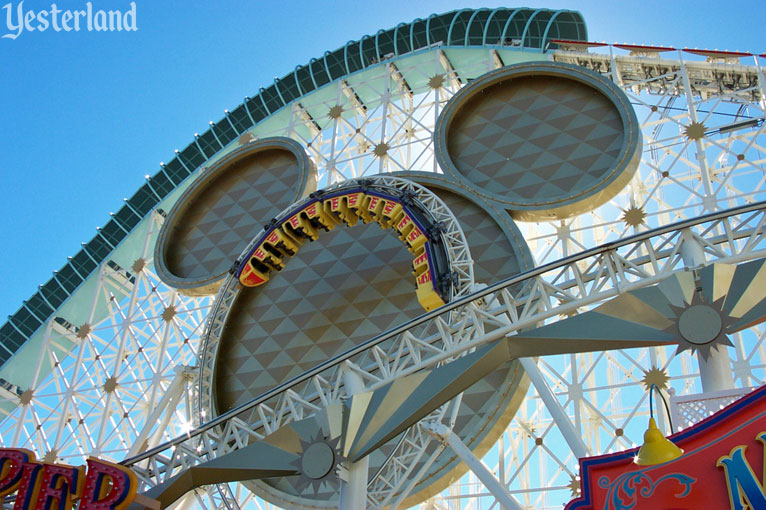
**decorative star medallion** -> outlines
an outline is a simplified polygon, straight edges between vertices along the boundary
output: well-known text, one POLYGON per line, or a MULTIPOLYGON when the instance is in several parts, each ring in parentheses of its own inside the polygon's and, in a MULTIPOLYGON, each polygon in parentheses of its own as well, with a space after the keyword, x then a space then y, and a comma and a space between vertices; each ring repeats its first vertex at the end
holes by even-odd
POLYGON ((439 89, 443 87, 445 80, 445 74, 436 74, 429 79, 428 84, 431 89, 439 89))
POLYGON ((380 158, 386 156, 388 151, 390 147, 386 142, 382 142, 378 144, 377 144, 373 150, 374 155, 380 158))
POLYGON ((678 344, 676 355, 686 350, 700 353, 704 359, 708 358, 712 348, 718 349, 720 345, 734 346, 726 334, 731 325, 738 320, 722 310, 725 297, 711 302, 704 297, 701 290, 694 292, 691 302, 685 306, 668 305, 675 312, 677 320, 665 330, 676 335, 678 344))
POLYGON ((684 133, 689 139, 694 140, 702 139, 705 135, 707 128, 703 123, 696 122, 692 122, 684 128, 684 133))
POLYGON ((644 372, 644 377, 641 382, 642 382, 648 391, 652 385, 661 390, 666 390, 668 386, 669 377, 666 370, 654 367, 649 370, 644 372))
POLYGON ((642 208, 631 205, 627 210, 623 210, 623 214, 622 219, 627 225, 633 227, 637 227, 644 223, 645 223, 646 214, 642 208))
POLYGON ((311 485, 314 494, 318 492, 323 483, 338 484, 337 468, 339 464, 345 460, 338 447, 340 437, 331 439, 318 432, 315 438, 309 441, 300 440, 302 449, 297 460, 292 463, 300 472, 296 487, 301 492, 311 485))
POLYGON ((343 108, 339 105, 336 104, 330 108, 328 112, 328 116, 333 119, 337 119, 340 118, 343 112, 343 108))

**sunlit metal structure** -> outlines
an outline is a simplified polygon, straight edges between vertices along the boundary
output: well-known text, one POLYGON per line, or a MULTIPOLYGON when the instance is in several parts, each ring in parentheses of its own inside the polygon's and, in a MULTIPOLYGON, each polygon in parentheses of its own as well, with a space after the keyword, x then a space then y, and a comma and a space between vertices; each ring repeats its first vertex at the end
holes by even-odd
MULTIPOLYGON (((236 448, 316 411, 315 394, 337 398, 336 379, 351 371, 367 391, 393 377, 415 373, 490 341, 589 311, 612 298, 710 263, 742 263, 765 256, 766 144, 766 79, 763 55, 590 43, 581 16, 575 12, 519 9, 468 9, 417 20, 366 36, 293 71, 225 115, 150 178, 91 240, 0 329, 4 351, 0 397, 2 446, 22 446, 35 450, 42 459, 76 464, 89 455, 130 463, 150 485, 172 472, 236 448), (214 297, 191 297, 164 285, 154 270, 154 244, 166 216, 185 189, 230 152, 252 140, 275 136, 292 138, 303 146, 318 169, 318 189, 371 175, 413 170, 442 173, 434 153, 433 133, 442 109, 459 89, 488 72, 512 64, 541 60, 575 65, 600 73, 626 92, 642 128, 643 150, 637 173, 621 192, 594 210, 561 220, 516 223, 532 253, 534 268, 503 282, 487 281, 472 293, 344 352, 241 406, 213 417, 201 413, 204 339, 229 304, 224 285, 214 306, 214 297), (453 328, 449 315, 462 317, 470 327, 453 328), (259 426, 243 416, 260 416, 259 426)), ((484 469, 433 423, 451 413, 444 407, 409 430, 367 486, 369 508, 384 508, 404 502, 420 478, 413 466, 426 466, 438 454, 458 456, 473 469, 443 491, 431 495, 419 508, 559 508, 578 491, 577 457, 631 448, 639 443, 649 414, 646 387, 651 383, 675 395, 678 415, 692 422, 713 407, 682 408, 697 393, 717 405, 766 380, 766 347, 761 325, 732 335, 734 347, 706 360, 672 346, 526 358, 521 361, 530 386, 509 424, 484 456, 484 469)), ((241 484, 218 484, 188 493, 182 504, 208 508, 273 508, 241 484)))

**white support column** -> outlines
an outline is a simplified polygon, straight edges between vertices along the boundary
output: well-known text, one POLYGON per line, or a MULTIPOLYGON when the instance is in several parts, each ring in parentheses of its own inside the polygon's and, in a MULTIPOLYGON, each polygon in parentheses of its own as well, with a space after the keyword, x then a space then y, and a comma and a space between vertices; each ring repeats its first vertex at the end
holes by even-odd
MULTIPOLYGON (((707 359, 698 351, 697 356, 700 372, 700 378, 703 392, 712 392, 733 389, 735 388, 730 359, 726 347, 722 345, 721 350, 715 347, 710 349, 707 359)), ((685 266, 691 268, 702 266, 705 262, 704 250, 694 237, 689 229, 685 229, 682 234, 683 242, 681 246, 681 253, 685 266)))
POLYGON ((731 364, 726 348, 724 345, 721 351, 714 347, 710 349, 707 361, 698 353, 698 359, 703 392, 716 392, 735 388, 731 364))
MULTIPOLYGON (((339 510, 364 510, 367 506, 367 492, 369 461, 369 457, 365 457, 356 462, 345 462, 340 473, 340 487, 339 510)), ((350 366, 344 365, 343 369, 344 375, 344 383, 346 392, 349 397, 355 394, 365 391, 364 385, 361 378, 350 366)))
POLYGON ((515 500, 506 487, 501 484, 497 479, 482 462, 448 427, 442 424, 433 426, 423 427, 452 449, 455 453, 471 470, 490 492, 494 496, 501 507, 506 510, 523 510, 523 507, 515 500))
POLYGON ((530 358, 521 358, 520 361, 527 374, 559 429, 571 450, 578 459, 589 455, 588 449, 561 405, 545 381, 535 361, 530 358))

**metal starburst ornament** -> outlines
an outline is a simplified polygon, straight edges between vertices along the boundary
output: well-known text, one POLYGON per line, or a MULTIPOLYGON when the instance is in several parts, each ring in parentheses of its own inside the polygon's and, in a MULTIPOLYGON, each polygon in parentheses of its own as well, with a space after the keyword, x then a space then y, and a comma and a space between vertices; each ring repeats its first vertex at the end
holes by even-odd
POLYGON ((649 370, 644 372, 644 377, 641 381, 648 392, 653 384, 655 386, 661 390, 667 390, 668 386, 669 376, 666 369, 662 368, 654 367, 649 370))
POLYGON ((576 476, 570 475, 570 482, 567 486, 571 493, 572 497, 576 497, 580 496, 582 491, 580 477, 576 476))
POLYGON ((655 285, 629 291, 591 310, 560 321, 529 330, 512 337, 519 346, 525 341, 546 342, 552 345, 580 343, 580 350, 587 348, 597 349, 595 342, 615 348, 631 348, 638 342, 655 342, 659 345, 677 345, 677 354, 684 351, 699 352, 704 359, 709 358, 711 350, 733 345, 728 336, 766 320, 766 258, 739 264, 711 264, 700 269, 679 271, 655 285))
POLYGON ((333 439, 326 437, 320 431, 316 437, 308 441, 301 440, 301 452, 298 458, 292 463, 298 470, 300 474, 295 486, 301 492, 310 486, 316 495, 322 484, 326 482, 335 485, 339 483, 337 472, 338 465, 346 460, 340 451, 338 444, 340 440, 340 436, 333 439))
POLYGON ((637 227, 645 223, 646 215, 643 208, 632 205, 627 209, 623 211, 622 221, 624 221, 628 226, 637 227))
POLYGON ((684 128, 684 135, 693 140, 697 140, 702 139, 705 135, 707 128, 703 123, 696 122, 692 122, 684 128))
POLYGON ((718 350, 721 345, 734 347, 727 335, 730 327, 737 322, 737 318, 731 316, 723 310, 725 296, 715 301, 708 301, 700 290, 694 292, 691 302, 683 306, 668 305, 676 315, 677 319, 666 331, 676 335, 678 343, 676 355, 686 350, 700 353, 706 361, 712 348, 718 350))

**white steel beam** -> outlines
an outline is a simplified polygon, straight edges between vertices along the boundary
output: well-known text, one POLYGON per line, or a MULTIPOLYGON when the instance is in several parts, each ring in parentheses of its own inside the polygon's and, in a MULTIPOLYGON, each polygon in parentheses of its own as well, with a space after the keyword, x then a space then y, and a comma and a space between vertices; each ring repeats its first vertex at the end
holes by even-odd
POLYGON ((590 454, 585 444, 561 405, 553 394, 550 388, 544 379, 535 361, 529 358, 521 358, 520 361, 532 383, 537 391, 573 453, 579 459, 587 456, 590 454))
POLYGON ((461 86, 458 74, 445 52, 439 48, 438 53, 438 57, 442 67, 443 67, 447 74, 446 79, 450 83, 452 90, 457 91, 461 86))
POLYGON ((174 412, 180 398, 186 386, 186 382, 192 377, 191 368, 184 366, 175 367, 175 374, 163 396, 155 409, 153 409, 149 415, 143 428, 134 441, 132 446, 127 453, 128 457, 138 454, 146 448, 150 448, 158 444, 167 425, 174 412), (148 441, 149 435, 157 422, 163 417, 156 429, 156 433, 152 435, 151 441, 148 441))
POLYGON ((309 130, 314 138, 320 135, 322 130, 318 123, 314 119, 300 102, 296 102, 294 105, 294 111, 299 118, 304 122, 304 124, 309 130))
POLYGON ((392 62, 388 64, 388 66, 390 75, 397 85, 400 91, 411 98, 412 98, 413 94, 412 90, 401 72, 397 66, 392 62))
POLYGON ((346 80, 343 79, 339 81, 340 90, 343 94, 349 101, 356 110, 361 114, 365 116, 367 112, 367 108, 353 89, 346 80))
MULTIPOLYGON (((703 199, 703 204, 708 212, 714 212, 717 206, 710 181, 710 174, 707 162, 704 145, 701 138, 695 137, 693 141, 696 151, 695 157, 699 166, 699 173, 704 189, 705 195, 703 199)), ((683 60, 682 52, 679 49, 679 58, 681 63, 680 72, 685 93, 690 121, 694 124, 698 124, 699 120, 695 103, 695 99, 689 77, 688 72, 683 60)))
POLYGON ((501 484, 483 463, 448 427, 442 424, 434 426, 423 427, 433 434, 441 441, 449 446, 456 454, 471 470, 496 499, 502 508, 506 510, 523 510, 523 507, 515 500, 506 487, 501 484))

